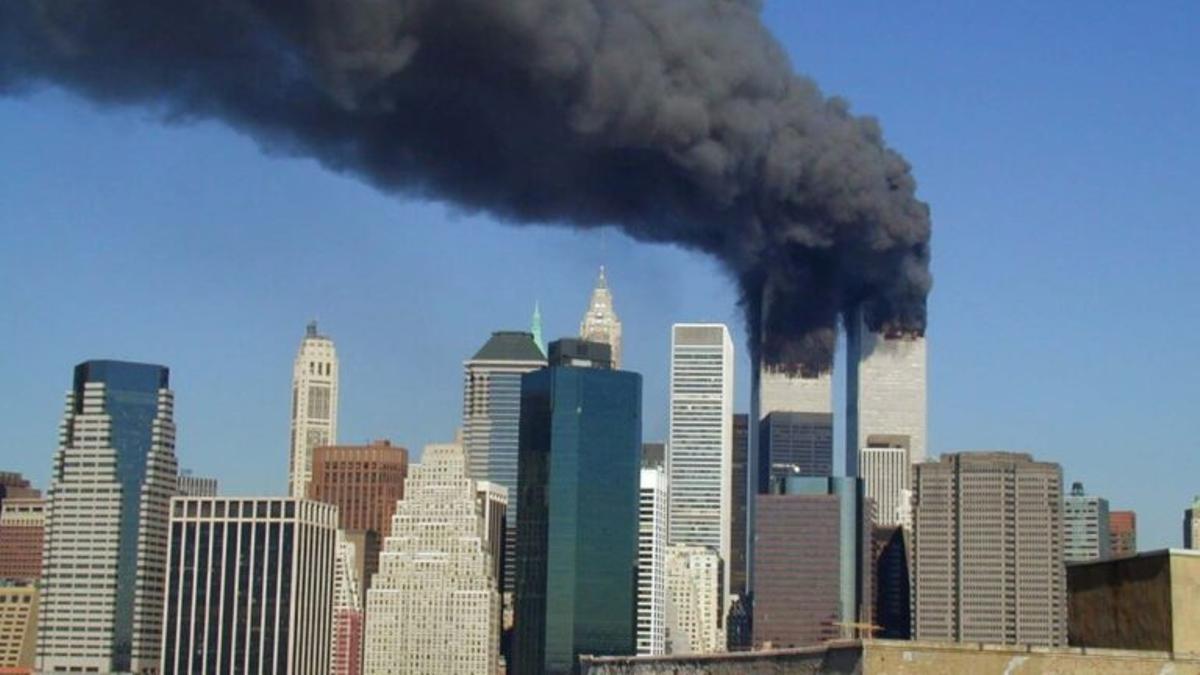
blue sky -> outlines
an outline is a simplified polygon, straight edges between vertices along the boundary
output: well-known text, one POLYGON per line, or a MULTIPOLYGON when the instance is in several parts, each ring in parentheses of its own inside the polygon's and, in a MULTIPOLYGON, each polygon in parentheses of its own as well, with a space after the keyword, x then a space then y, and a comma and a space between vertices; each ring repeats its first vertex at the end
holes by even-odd
MULTIPOLYGON (((54 89, 0 102, 0 375, 7 394, 0 406, 0 468, 21 471, 45 487, 72 365, 87 358, 123 358, 168 364, 176 392, 180 464, 220 478, 225 492, 280 493, 286 486, 290 370, 306 321, 313 316, 336 341, 342 363, 341 441, 387 438, 413 449, 450 436, 460 416, 461 364, 494 329, 526 327, 535 299, 541 302, 548 338, 575 332, 599 264, 606 264, 624 326, 626 366, 645 374, 645 438, 665 436, 668 329, 673 321, 724 321, 735 329, 739 350, 739 408, 746 409, 747 364, 733 287, 711 260, 667 247, 635 244, 618 234, 498 225, 482 215, 386 196, 312 162, 264 154, 254 142, 212 121, 164 126, 142 109, 98 109, 54 89)), ((767 1, 765 17, 798 68, 863 112, 880 118, 889 142, 909 158, 935 218, 929 340, 931 450, 1012 449, 1062 463, 1066 477, 1138 513, 1142 548, 1180 544, 1182 511, 1200 490, 1200 299, 1200 201, 1199 79, 1200 4, 1182 2, 1135 5, 1064 3, 858 3, 767 1)))

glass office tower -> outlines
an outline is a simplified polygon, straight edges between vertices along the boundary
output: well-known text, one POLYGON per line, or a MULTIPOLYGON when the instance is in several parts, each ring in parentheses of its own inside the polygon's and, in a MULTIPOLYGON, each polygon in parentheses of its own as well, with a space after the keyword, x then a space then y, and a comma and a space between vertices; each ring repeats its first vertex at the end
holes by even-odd
POLYGON ((550 366, 522 376, 516 595, 516 638, 513 673, 571 673, 579 654, 632 655, 636 649, 636 579, 641 428, 641 375, 609 369, 608 346, 565 339, 550 346, 550 366))

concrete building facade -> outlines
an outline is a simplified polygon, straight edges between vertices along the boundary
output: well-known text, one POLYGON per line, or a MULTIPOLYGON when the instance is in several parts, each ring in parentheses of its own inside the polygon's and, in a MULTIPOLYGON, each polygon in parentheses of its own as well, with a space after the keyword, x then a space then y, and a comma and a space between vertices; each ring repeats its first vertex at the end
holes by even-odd
POLYGON ((291 497, 304 498, 308 493, 308 485, 312 475, 312 450, 316 447, 337 444, 339 363, 333 340, 318 333, 317 322, 309 322, 294 363, 292 385, 291 429, 289 477, 289 489, 291 497))
POLYGON ((1111 511, 1109 517, 1110 553, 1112 557, 1124 557, 1136 554, 1138 550, 1137 545, 1137 525, 1136 512, 1129 510, 1111 511))
POLYGON ((40 670, 85 670, 140 673, 158 666, 170 501, 176 490, 174 403, 167 368, 158 365, 96 360, 76 365, 72 390, 67 394, 48 494, 38 639, 38 663, 40 670))
POLYGON ((24 581, 28 582, 40 579, 42 571, 45 522, 45 501, 39 497, 10 497, 0 504, 0 580, 24 581))
POLYGON ((1111 558, 1110 519, 1108 500, 1101 497, 1085 494, 1083 484, 1075 481, 1070 492, 1064 499, 1064 560, 1067 564, 1106 559, 1111 558))
POLYGON ((175 497, 171 503, 170 557, 167 572, 160 672, 164 675, 191 673, 288 673, 292 675, 326 675, 330 672, 338 516, 333 505, 293 498, 175 497))
POLYGON ((581 321, 579 337, 586 341, 608 345, 611 349, 612 369, 620 369, 622 362, 622 325, 615 311, 612 294, 608 286, 604 267, 601 266, 596 284, 591 295, 588 308, 581 321))
POLYGON ((177 480, 177 496, 208 497, 217 497, 218 483, 217 478, 194 475, 190 470, 180 470, 177 480))
POLYGON ((913 588, 913 639, 1059 646, 1066 644, 1066 595, 1063 557, 1062 474, 1058 464, 1034 461, 1029 454, 1000 452, 946 453, 938 461, 914 464, 913 588))
POLYGON ((666 609, 666 564, 667 500, 668 494, 665 471, 657 468, 642 468, 640 474, 639 515, 638 536, 637 653, 649 655, 665 653, 666 609))
POLYGON ((14 585, 7 583, 0 583, 0 673, 32 673, 35 665, 35 657, 39 592, 33 584, 14 585))
POLYGON ((330 675, 359 675, 362 671, 362 651, 364 620, 364 589, 359 572, 361 567, 358 561, 361 553, 355 540, 347 536, 343 530, 338 530, 334 568, 332 628, 330 654, 330 675))
POLYGON ((1191 507, 1185 510, 1183 528, 1183 538, 1184 548, 1189 549, 1200 549, 1200 495, 1193 500, 1191 507))
POLYGON ((495 568, 486 539, 488 526, 476 483, 469 478, 465 453, 459 443, 428 445, 407 479, 405 499, 399 503, 381 556, 380 569, 368 593, 363 672, 368 675, 494 673, 498 668, 500 631, 500 595, 495 577, 495 568))
POLYGON ((911 526, 911 465, 907 448, 884 445, 887 441, 882 441, 875 437, 875 444, 859 450, 859 475, 863 479, 865 493, 875 506, 875 523, 881 526, 911 526))
POLYGON ((665 562, 667 594, 667 653, 714 653, 724 651, 725 643, 720 587, 720 577, 724 566, 718 554, 709 547, 681 544, 667 546, 665 562))

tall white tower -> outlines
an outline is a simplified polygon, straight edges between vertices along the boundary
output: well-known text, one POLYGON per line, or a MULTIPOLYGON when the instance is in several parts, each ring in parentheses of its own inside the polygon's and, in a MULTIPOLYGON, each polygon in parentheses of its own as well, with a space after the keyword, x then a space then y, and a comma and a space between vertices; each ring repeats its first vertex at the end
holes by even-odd
POLYGON ((316 321, 309 323, 294 364, 292 394, 292 411, 289 486, 290 495, 297 498, 305 498, 312 475, 312 448, 337 443, 338 386, 338 360, 333 340, 318 333, 316 321))
POLYGON ((661 468, 641 468, 640 479, 638 548, 637 653, 641 655, 660 655, 665 653, 665 610, 666 606, 665 563, 667 520, 667 477, 661 468))
MULTIPOLYGON (((707 547, 720 556, 724 571, 722 578, 726 584, 730 578, 731 512, 729 495, 732 472, 732 433, 734 382, 734 351, 728 328, 722 324, 675 324, 672 329, 669 430, 667 457, 669 501, 668 543, 707 547)), ((726 588, 721 588, 718 594, 725 608, 726 588)))
POLYGON ((598 278, 590 300, 589 306, 581 322, 580 329, 580 337, 588 341, 608 344, 612 351, 612 369, 620 369, 622 350, 622 326, 614 308, 612 295, 607 284, 604 267, 601 266, 598 278))

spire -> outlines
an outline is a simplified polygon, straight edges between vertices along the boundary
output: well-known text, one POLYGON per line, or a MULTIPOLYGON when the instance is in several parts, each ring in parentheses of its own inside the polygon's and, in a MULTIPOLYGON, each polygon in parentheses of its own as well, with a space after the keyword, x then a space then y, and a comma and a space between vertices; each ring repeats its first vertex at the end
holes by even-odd
POLYGON ((317 322, 314 318, 307 324, 306 331, 306 337, 314 338, 318 337, 317 322))
POLYGON ((542 317, 540 311, 540 304, 535 300, 535 306, 532 317, 531 324, 531 331, 534 341, 538 348, 545 357, 546 354, 546 347, 543 336, 542 327, 542 317))
POLYGON ((607 284, 604 265, 601 265, 599 269, 599 275, 596 286, 596 290, 603 289, 607 289, 607 284))

